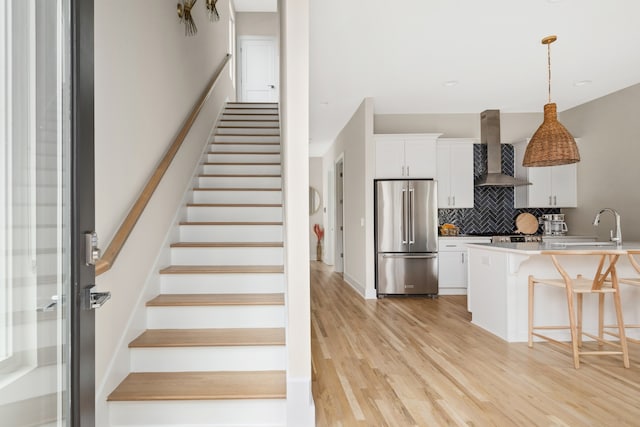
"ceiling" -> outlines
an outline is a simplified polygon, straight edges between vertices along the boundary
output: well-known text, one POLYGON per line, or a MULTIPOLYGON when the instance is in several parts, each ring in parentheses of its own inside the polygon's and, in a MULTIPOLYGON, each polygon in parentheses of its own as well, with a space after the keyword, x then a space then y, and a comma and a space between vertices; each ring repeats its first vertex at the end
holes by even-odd
POLYGON ((332 142, 365 97, 373 97, 376 114, 403 113, 478 113, 489 108, 509 112, 540 112, 547 101, 547 48, 540 42, 544 36, 555 34, 559 39, 551 45, 552 99, 561 111, 640 82, 640 0, 482 0, 310 0, 310 152, 321 153, 332 142))

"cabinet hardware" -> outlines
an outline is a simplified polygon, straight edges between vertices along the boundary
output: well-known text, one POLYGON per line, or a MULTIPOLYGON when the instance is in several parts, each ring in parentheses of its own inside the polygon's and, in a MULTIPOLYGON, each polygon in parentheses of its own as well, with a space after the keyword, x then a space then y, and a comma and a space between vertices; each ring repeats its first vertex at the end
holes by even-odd
POLYGON ((407 168, 407 176, 410 176, 410 172, 409 171, 410 167, 408 165, 407 168))
POLYGON ((402 169, 402 173, 401 171, 402 176, 405 176, 405 167, 403 164, 402 169))
POLYGON ((452 204, 454 207, 456 205, 455 196, 453 196, 452 199, 453 203, 452 204))
POLYGON ((461 254, 461 263, 464 264, 465 262, 465 258, 464 254, 465 255, 463 251, 461 254))
POLYGON ((552 203, 552 196, 549 196, 549 204, 551 207, 552 203))
POLYGON ((554 195, 553 197, 554 201, 554 206, 557 206, 557 196, 554 195))

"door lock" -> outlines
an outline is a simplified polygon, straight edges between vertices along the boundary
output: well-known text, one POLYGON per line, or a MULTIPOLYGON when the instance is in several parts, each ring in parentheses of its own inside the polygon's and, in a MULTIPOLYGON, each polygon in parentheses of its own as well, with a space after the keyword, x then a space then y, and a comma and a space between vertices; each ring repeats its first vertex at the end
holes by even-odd
POLYGON ((100 258, 101 252, 98 246, 98 238, 97 234, 94 230, 93 232, 85 232, 85 265, 95 265, 96 261, 100 258))
POLYGON ((91 285, 84 289, 84 309, 91 310, 102 307, 106 301, 108 301, 111 297, 111 292, 108 291, 104 292, 97 292, 93 291, 96 285, 91 285))

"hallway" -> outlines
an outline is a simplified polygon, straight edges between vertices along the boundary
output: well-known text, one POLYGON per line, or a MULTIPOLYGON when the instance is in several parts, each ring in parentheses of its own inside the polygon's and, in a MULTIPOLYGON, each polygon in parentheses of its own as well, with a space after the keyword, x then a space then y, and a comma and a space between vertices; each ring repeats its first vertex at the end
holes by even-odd
POLYGON ((640 414, 636 399, 640 392, 640 346, 631 345, 631 368, 625 370, 617 357, 587 360, 578 371, 573 368, 570 355, 546 344, 537 344, 532 351, 525 343, 509 344, 471 324, 465 296, 449 296, 436 299, 412 298, 390 298, 379 300, 364 300, 329 267, 319 262, 311 262, 312 356, 315 368, 313 387, 317 426, 347 426, 534 425, 636 425, 640 414))

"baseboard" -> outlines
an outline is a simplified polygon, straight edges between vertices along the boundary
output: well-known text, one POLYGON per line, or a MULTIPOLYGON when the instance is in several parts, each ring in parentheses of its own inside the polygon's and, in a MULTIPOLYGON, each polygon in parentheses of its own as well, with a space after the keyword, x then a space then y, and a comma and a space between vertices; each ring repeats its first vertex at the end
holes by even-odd
POLYGON ((287 426, 304 427, 311 427, 315 426, 315 405, 313 399, 311 377, 302 377, 300 378, 287 378, 287 426))
POLYGON ((343 275, 343 280, 348 284, 357 292, 362 296, 365 297, 366 294, 364 285, 360 284, 357 280, 348 274, 349 273, 344 272, 343 275))

